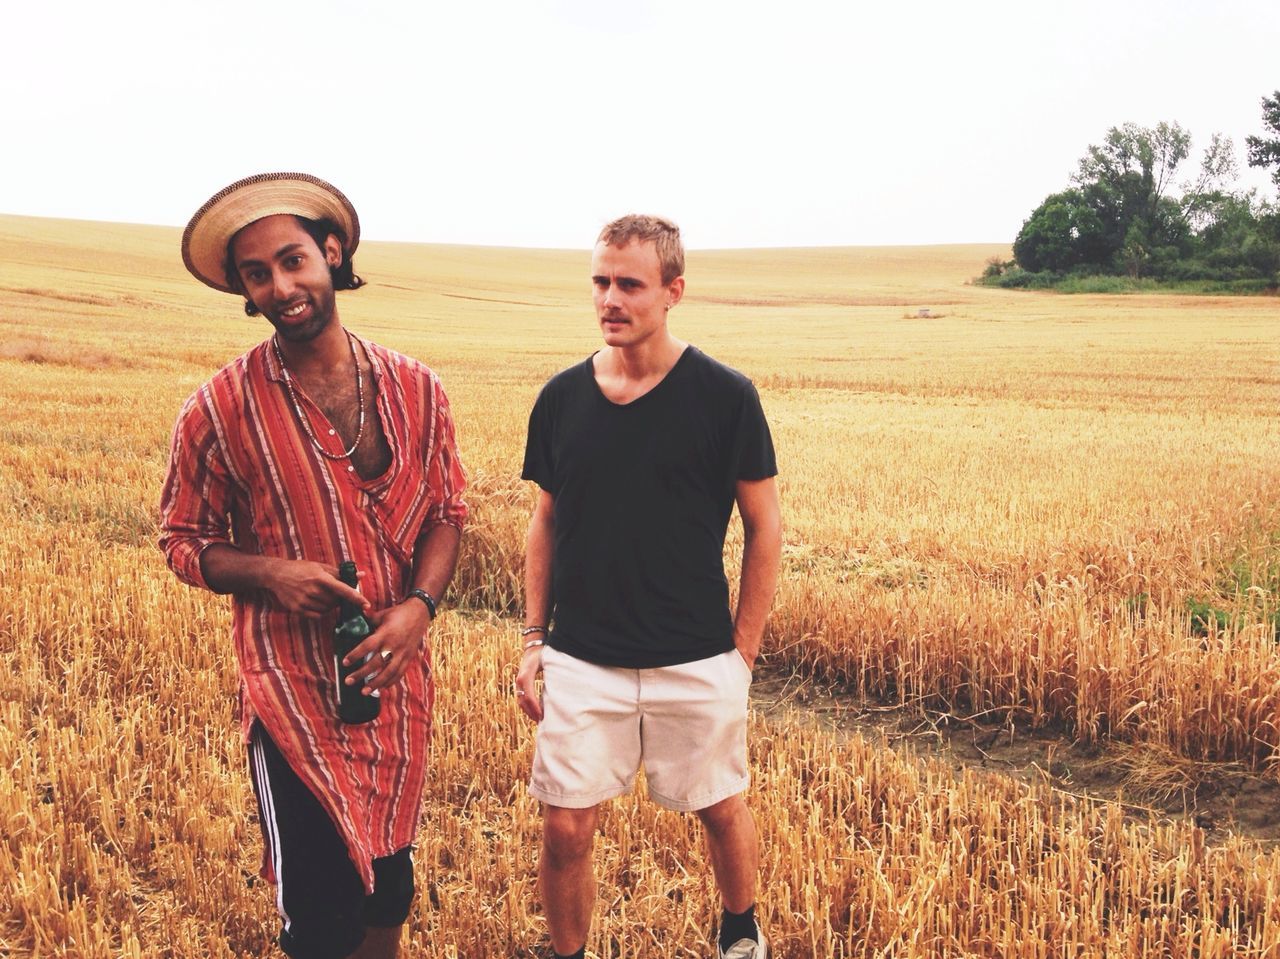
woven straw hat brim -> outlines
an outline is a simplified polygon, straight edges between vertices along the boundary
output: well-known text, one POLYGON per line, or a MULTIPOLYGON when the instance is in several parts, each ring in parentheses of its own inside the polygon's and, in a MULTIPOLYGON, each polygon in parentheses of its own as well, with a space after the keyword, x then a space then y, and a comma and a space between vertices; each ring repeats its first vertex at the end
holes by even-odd
POLYGON ((183 235, 182 252, 184 264, 193 275, 207 285, 222 292, 236 293, 225 281, 224 262, 228 244, 233 236, 246 226, 266 216, 285 214, 299 215, 311 219, 329 218, 338 223, 346 234, 347 240, 345 247, 348 258, 354 253, 359 241, 359 221, 354 207, 338 189, 321 179, 302 173, 282 172, 253 175, 233 183, 210 198, 191 219, 183 235))

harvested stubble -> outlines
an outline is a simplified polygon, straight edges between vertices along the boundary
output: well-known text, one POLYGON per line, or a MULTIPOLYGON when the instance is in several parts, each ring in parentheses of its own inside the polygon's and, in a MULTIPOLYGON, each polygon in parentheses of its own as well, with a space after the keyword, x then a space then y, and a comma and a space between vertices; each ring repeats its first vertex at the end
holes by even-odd
MULTIPOLYGON (((1068 726, 1084 739, 1116 735, 1164 743, 1178 754, 1263 765, 1276 758, 1277 654, 1260 629, 1276 598, 1223 587, 1222 562, 1244 552, 1258 570, 1273 565, 1280 496, 1272 305, 1265 301, 1026 296, 958 286, 993 249, 702 254, 690 257, 692 291, 676 318, 680 333, 756 378, 776 432, 788 529, 788 555, 770 642, 775 662, 850 682, 860 693, 1068 726), (1227 635, 1190 636, 1184 600, 1207 593, 1242 613, 1227 635), (922 301, 945 308, 946 319, 903 324, 903 308, 922 301)), ((269 896, 255 883, 257 837, 231 710, 233 683, 222 603, 175 584, 155 554, 152 513, 173 416, 181 400, 219 364, 262 338, 262 322, 237 318, 229 299, 195 287, 175 261, 176 231, 0 219, 8 286, 0 289, 0 331, 23 350, 0 356, 0 577, 0 667, 0 797, 10 855, 0 859, 0 951, 69 956, 262 955, 273 923, 269 896)), ((1208 851, 1194 828, 1123 824, 1114 810, 1080 810, 1000 781, 961 776, 789 724, 756 726, 756 806, 767 841, 765 915, 783 955, 1264 955, 1278 952, 1275 858, 1238 841, 1208 851)), ((456 593, 473 610, 514 611, 530 492, 517 478, 525 418, 539 382, 596 347, 579 255, 368 244, 360 266, 376 285, 340 299, 345 320, 361 332, 426 359, 442 374, 459 418, 475 513, 456 593)), ((518 785, 528 767, 529 733, 506 694, 512 643, 504 625, 453 613, 442 630, 439 736, 418 868, 423 893, 411 933, 420 955, 522 955, 542 936, 533 884, 536 813, 518 785)), ((630 799, 611 808, 601 842, 603 916, 593 943, 602 955, 701 955, 713 897, 693 825, 630 799)))
MULTIPOLYGON (((274 922, 270 897, 255 878, 259 840, 229 704, 234 675, 222 642, 227 620, 220 601, 170 587, 166 571, 132 550, 85 555, 86 543, 65 535, 47 536, 4 564, 16 615, 6 620, 0 761, 9 772, 0 789, 8 855, 0 859, 0 940, 13 955, 85 957, 256 957, 268 953, 274 922), (73 601, 78 582, 114 584, 98 605, 73 601), (39 636, 44 655, 22 655, 39 636)), ((754 805, 764 844, 762 911, 780 957, 911 956, 1265 956, 1280 948, 1280 858, 1236 839, 1211 850, 1195 826, 1126 822, 1117 807, 1087 807, 990 775, 950 772, 857 738, 843 739, 800 720, 753 725, 754 805)), ((435 640, 438 703, 433 761, 416 865, 420 896, 408 929, 409 956, 537 956, 545 940, 535 885, 538 812, 523 790, 533 738, 509 691, 516 658, 509 622, 454 612, 442 618, 435 640)), ((631 795, 609 806, 598 847, 601 909, 591 946, 599 956, 705 956, 714 895, 697 824, 631 795)))

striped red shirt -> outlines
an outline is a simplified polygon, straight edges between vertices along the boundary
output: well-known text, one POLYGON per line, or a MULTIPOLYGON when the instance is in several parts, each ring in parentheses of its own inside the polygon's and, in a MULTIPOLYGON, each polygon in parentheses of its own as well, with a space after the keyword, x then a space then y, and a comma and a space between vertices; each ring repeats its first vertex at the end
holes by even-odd
MULTIPOLYGON (((428 529, 444 523, 461 529, 468 511, 461 497, 466 483, 447 400, 436 374, 417 361, 360 339, 372 366, 376 410, 392 453, 392 464, 382 476, 365 481, 343 460, 322 457, 302 428, 287 393, 280 364, 268 339, 221 370, 185 402, 176 424, 161 505, 161 547, 174 574, 193 586, 206 588, 199 557, 211 544, 228 543, 247 553, 336 564, 351 559, 363 573, 360 588, 376 610, 402 601, 411 587, 415 542, 428 529)), ((380 717, 368 724, 351 726, 338 721, 332 637, 336 614, 319 619, 288 613, 265 590, 233 597, 233 640, 239 666, 242 727, 246 742, 254 722, 261 721, 289 764, 325 806, 344 837, 369 892, 373 886, 371 860, 412 844, 418 826, 429 739, 433 693, 428 653, 395 684, 382 691, 380 717)), ((316 436, 334 454, 344 450, 323 412, 299 391, 298 398, 316 436)), ((275 881, 265 858, 264 875, 275 881)))

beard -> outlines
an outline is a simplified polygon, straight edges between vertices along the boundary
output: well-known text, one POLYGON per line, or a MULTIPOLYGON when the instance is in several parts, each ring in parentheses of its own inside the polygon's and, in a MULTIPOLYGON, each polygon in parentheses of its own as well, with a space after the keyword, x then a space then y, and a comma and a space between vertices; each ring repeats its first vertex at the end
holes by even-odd
POLYGON ((307 301, 312 307, 312 316, 302 324, 290 323, 287 319, 282 318, 280 309, 258 309, 272 325, 281 339, 294 343, 303 343, 311 341, 321 334, 331 323, 336 313, 334 289, 330 286, 316 295, 308 294, 307 301))

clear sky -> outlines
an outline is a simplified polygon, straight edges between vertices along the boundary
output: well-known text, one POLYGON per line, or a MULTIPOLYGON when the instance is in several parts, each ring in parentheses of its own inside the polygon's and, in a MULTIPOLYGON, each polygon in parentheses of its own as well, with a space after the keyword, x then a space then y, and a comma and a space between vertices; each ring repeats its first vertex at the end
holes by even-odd
POLYGON ((4 117, 0 213, 182 225, 209 195, 241 176, 271 170, 304 170, 336 183, 358 206, 366 239, 586 248, 603 222, 624 212, 655 212, 675 218, 692 248, 1011 241, 1028 213, 1049 193, 1065 187, 1079 157, 1114 124, 1178 121, 1195 136, 1185 180, 1213 131, 1234 139, 1244 181, 1274 198, 1275 186, 1245 164, 1244 135, 1262 132, 1260 98, 1280 88, 1280 5, 1274 0, 1110 0, 862 3, 807 0, 685 0, 368 3, 152 0, 34 0, 7 6, 0 51, 4 117))

